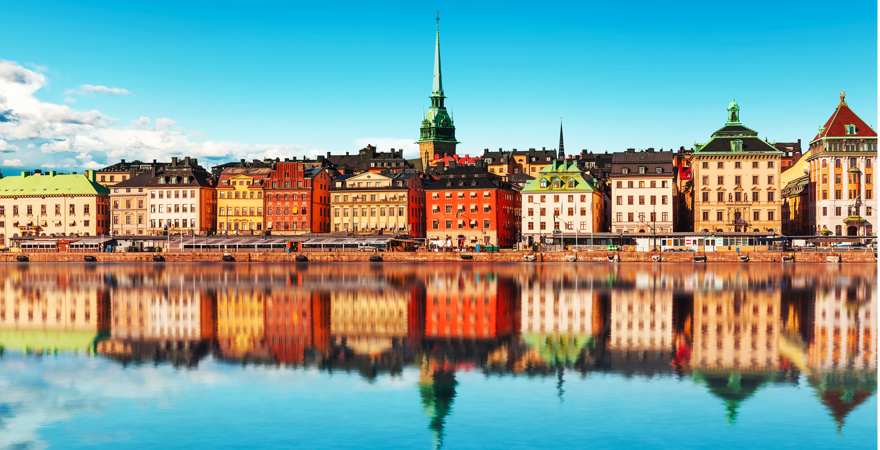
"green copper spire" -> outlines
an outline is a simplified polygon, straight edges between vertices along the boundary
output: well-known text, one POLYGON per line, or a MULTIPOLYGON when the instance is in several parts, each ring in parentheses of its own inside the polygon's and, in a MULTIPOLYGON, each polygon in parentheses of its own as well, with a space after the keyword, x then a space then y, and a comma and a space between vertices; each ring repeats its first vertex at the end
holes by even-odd
POLYGON ((440 47, 440 35, 439 26, 440 18, 438 13, 436 17, 436 36, 435 45, 434 68, 433 74, 432 97, 436 96, 443 97, 442 78, 440 47))
MULTIPOLYGON (((443 90, 441 65, 439 23, 439 14, 437 19, 437 27, 435 39, 435 49, 432 92, 430 98, 431 103, 421 124, 419 142, 439 142, 453 144, 457 143, 455 136, 455 129, 453 121, 445 106, 445 95, 443 90)), ((435 149, 435 153, 441 153, 445 154, 454 153, 454 145, 447 149, 435 149)))

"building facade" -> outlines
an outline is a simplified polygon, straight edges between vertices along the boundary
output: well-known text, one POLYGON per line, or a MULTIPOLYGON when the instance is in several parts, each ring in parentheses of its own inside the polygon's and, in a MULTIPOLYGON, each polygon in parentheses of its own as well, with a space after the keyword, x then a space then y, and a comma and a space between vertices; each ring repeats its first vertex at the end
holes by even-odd
POLYGON ((692 159, 692 166, 694 182, 694 232, 746 232, 781 233, 782 203, 780 180, 782 151, 758 137, 758 133, 744 126, 740 121, 740 108, 734 100, 728 107, 728 119, 726 125, 713 133, 709 142, 704 145, 696 147, 692 159))
POLYGON ((670 233, 674 231, 677 197, 677 187, 673 162, 673 152, 650 149, 640 152, 630 149, 625 152, 614 154, 612 159, 611 188, 611 215, 612 219, 611 228, 612 233, 633 234, 645 234, 670 233))
POLYGON ((275 168, 264 185, 264 205, 266 229, 277 235, 291 235, 307 233, 322 233, 329 232, 330 218, 330 198, 329 189, 331 180, 329 170, 324 168, 308 168, 306 163, 294 161, 277 162, 275 168))
POLYGON ((497 175, 488 172, 483 165, 450 167, 438 172, 434 179, 425 182, 427 238, 432 245, 445 248, 464 248, 478 245, 485 246, 514 247, 517 242, 520 218, 520 204, 519 193, 497 175))
POLYGON ((140 173, 150 171, 154 167, 163 165, 166 163, 160 163, 155 160, 151 163, 147 162, 143 162, 139 160, 129 161, 123 159, 118 163, 116 163, 98 170, 97 169, 96 179, 100 184, 106 187, 113 186, 134 176, 140 173))
POLYGON ((272 172, 272 168, 262 167, 233 167, 223 170, 217 184, 217 233, 231 235, 259 235, 265 233, 264 212, 264 186, 272 172))
POLYGON ((877 211, 873 208, 875 201, 874 193, 875 177, 873 169, 877 162, 877 133, 849 108, 845 100, 845 94, 841 93, 839 105, 810 144, 809 170, 814 210, 812 223, 816 234, 832 234, 838 236, 866 236, 876 234, 877 211))
POLYGON ((522 240, 529 243, 541 242, 555 235, 566 241, 576 239, 579 233, 593 233, 602 230, 603 204, 603 194, 596 189, 592 179, 585 176, 578 167, 576 161, 556 161, 540 170, 535 179, 528 181, 521 192, 522 206, 521 210, 522 220, 521 230, 522 240))
POLYGON ((193 235, 205 235, 213 231, 215 225, 216 201, 212 178, 209 172, 199 165, 197 160, 189 157, 181 158, 174 157, 169 163, 154 164, 149 171, 141 172, 111 187, 111 228, 115 236, 176 234, 193 235))
POLYGON ((407 235, 414 237, 425 237, 424 210, 425 201, 421 175, 408 171, 394 174, 367 172, 347 177, 340 177, 334 180, 331 186, 331 231, 335 233, 407 235))
POLYGON ((0 242, 8 247, 11 238, 31 236, 96 236, 109 234, 109 221, 110 205, 108 189, 96 182, 94 171, 89 171, 85 174, 58 174, 53 171, 44 173, 36 172, 23 172, 19 175, 0 178, 0 242))

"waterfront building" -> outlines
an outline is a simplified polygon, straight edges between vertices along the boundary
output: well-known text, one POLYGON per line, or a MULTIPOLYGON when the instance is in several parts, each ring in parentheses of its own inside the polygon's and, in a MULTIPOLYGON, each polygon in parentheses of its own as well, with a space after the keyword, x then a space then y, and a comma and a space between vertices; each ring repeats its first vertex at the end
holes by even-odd
POLYGON ((542 169, 533 180, 527 182, 521 192, 522 206, 521 210, 522 220, 521 234, 522 240, 530 243, 539 242, 545 237, 557 236, 567 242, 574 243, 580 233, 588 234, 601 231, 604 203, 602 193, 598 191, 592 178, 584 175, 575 161, 556 161, 542 169))
POLYGON ((265 229, 263 208, 264 204, 264 187, 273 170, 268 167, 231 167, 223 170, 217 184, 217 233, 231 235, 258 235, 263 234, 265 229))
POLYGON ((8 246, 12 238, 32 236, 93 236, 106 235, 110 230, 109 209, 109 191, 104 187, 95 181, 95 171, 88 171, 84 174, 59 174, 54 171, 44 172, 23 172, 19 175, 0 178, 0 243, 8 246))
POLYGON ((782 233, 789 236, 814 234, 810 221, 813 211, 808 159, 812 152, 809 150, 781 173, 782 196, 783 200, 782 211, 782 233))
POLYGON ((781 170, 784 172, 790 168, 802 158, 802 147, 801 140, 799 139, 795 142, 774 142, 772 145, 783 153, 781 161, 781 170))
MULTIPOLYGON (((276 159, 265 158, 261 160, 257 159, 254 159, 250 161, 243 159, 236 161, 228 162, 216 165, 211 167, 212 176, 215 180, 219 179, 221 174, 228 169, 271 169, 280 160, 276 159)), ((325 164, 320 156, 316 162, 319 166, 325 164)))
POLYGON ((758 133, 743 125, 740 120, 740 108, 734 100, 728 107, 728 119, 726 125, 713 133, 709 142, 695 148, 692 159, 694 183, 694 232, 748 232, 781 233, 781 212, 782 202, 780 181, 782 152, 766 141, 758 137, 758 133))
POLYGON ((677 191, 673 230, 685 232, 693 231, 694 219, 694 188, 692 168, 692 161, 693 151, 682 146, 678 150, 673 157, 673 164, 675 173, 676 193, 677 191))
POLYGON ((816 234, 833 234, 837 236, 866 236, 875 234, 877 215, 874 193, 875 177, 873 169, 877 162, 877 133, 850 109, 845 100, 845 93, 841 93, 839 102, 835 110, 810 143, 809 170, 814 210, 812 223, 816 234))
POLYGON ((139 160, 129 161, 123 159, 119 162, 97 170, 96 179, 100 184, 106 187, 111 187, 140 173, 151 171, 153 167, 165 165, 165 163, 160 163, 155 160, 151 163, 147 162, 143 162, 139 160))
POLYGON ((550 165, 557 159, 558 151, 544 148, 537 150, 533 148, 526 150, 504 150, 500 148, 496 151, 491 151, 485 148, 481 158, 490 172, 503 177, 509 177, 515 175, 524 175, 534 178, 541 170, 550 165))
POLYGON ((297 161, 285 161, 276 163, 274 170, 269 176, 264 186, 264 205, 266 230, 276 235, 291 235, 307 233, 325 233, 330 231, 330 189, 331 177, 329 169, 318 167, 309 168, 307 162, 297 161))
POLYGON ((498 175, 488 172, 484 165, 447 167, 435 172, 434 177, 425 182, 427 238, 432 246, 464 248, 478 245, 487 246, 512 247, 518 240, 518 233, 520 218, 520 195, 498 175))
POLYGON ((376 173, 386 172, 393 173, 399 173, 413 168, 413 165, 408 160, 403 157, 403 150, 393 148, 386 152, 378 151, 376 147, 372 145, 368 145, 354 154, 347 152, 343 155, 334 155, 328 152, 325 157, 320 158, 320 161, 344 174, 357 174, 368 171, 376 173))
POLYGON ((356 175, 339 177, 333 180, 331 187, 331 231, 336 233, 408 235, 412 237, 424 237, 425 201, 421 174, 411 171, 395 173, 386 172, 378 173, 368 171, 356 175))
POLYGON ((111 187, 111 229, 114 236, 149 235, 158 235, 172 233, 205 235, 213 231, 216 212, 216 201, 213 181, 208 171, 198 165, 198 161, 189 157, 181 158, 173 157, 170 163, 156 164, 148 171, 141 172, 111 187))
POLYGON ((611 232, 623 234, 646 234, 669 233, 674 232, 674 221, 676 210, 677 187, 673 162, 673 151, 658 151, 651 148, 638 152, 632 149, 612 155, 612 172, 610 177, 612 205, 612 221, 611 232))
POLYGON ((430 104, 421 123, 420 134, 418 141, 421 166, 422 170, 426 170, 435 160, 435 155, 447 156, 455 154, 458 141, 455 136, 455 128, 453 120, 445 106, 445 96, 443 88, 440 49, 439 19, 438 17, 435 44, 432 90, 430 98, 430 104))

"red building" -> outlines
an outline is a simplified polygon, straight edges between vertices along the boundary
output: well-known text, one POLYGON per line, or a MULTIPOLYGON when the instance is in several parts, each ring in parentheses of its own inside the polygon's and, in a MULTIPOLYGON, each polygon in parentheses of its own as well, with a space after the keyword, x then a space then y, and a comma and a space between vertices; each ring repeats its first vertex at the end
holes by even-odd
POLYGON ((425 183, 425 199, 427 236, 430 246, 445 248, 463 248, 488 245, 503 247, 515 246, 519 238, 520 216, 520 194, 507 182, 497 175, 489 172, 484 165, 446 167, 435 172, 433 177, 425 183))
POLYGON ((307 161, 284 161, 275 163, 274 170, 264 185, 264 197, 265 227, 274 234, 287 235, 310 233, 324 233, 330 231, 330 175, 328 169, 317 167, 307 161))
POLYGON ((329 295, 322 292, 293 288, 291 289, 276 289, 266 301, 265 310, 265 336, 268 348, 275 361, 284 364, 303 364, 308 350, 314 350, 320 353, 326 352, 326 343, 328 332, 328 315, 329 295))
POLYGON ((510 335, 517 327, 518 314, 515 310, 514 299, 519 297, 515 282, 507 278, 498 278, 494 273, 462 272, 455 274, 442 274, 433 276, 428 281, 426 288, 425 315, 425 338, 494 339, 510 335))

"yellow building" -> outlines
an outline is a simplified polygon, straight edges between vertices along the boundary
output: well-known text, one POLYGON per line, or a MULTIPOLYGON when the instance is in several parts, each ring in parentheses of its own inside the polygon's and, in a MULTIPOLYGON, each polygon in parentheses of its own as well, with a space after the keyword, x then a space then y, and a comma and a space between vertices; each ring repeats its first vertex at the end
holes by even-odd
POLYGON ((758 133, 746 127, 740 122, 739 107, 735 101, 728 106, 728 120, 725 126, 713 133, 710 142, 695 148, 692 160, 694 187, 694 232, 755 232, 780 233, 782 228, 781 164, 783 152, 758 137, 758 133))
POLYGON ((217 232, 222 234, 251 235, 261 234, 264 229, 263 198, 263 185, 266 179, 271 175, 272 168, 255 168, 232 167, 226 169, 221 173, 217 187, 217 232))

